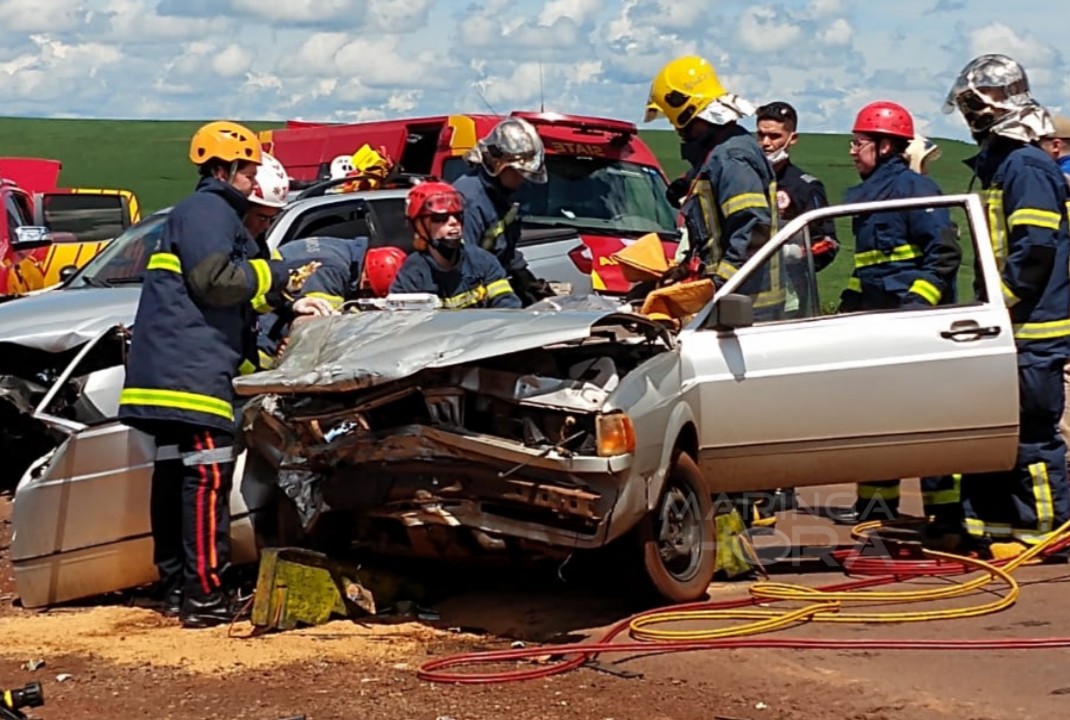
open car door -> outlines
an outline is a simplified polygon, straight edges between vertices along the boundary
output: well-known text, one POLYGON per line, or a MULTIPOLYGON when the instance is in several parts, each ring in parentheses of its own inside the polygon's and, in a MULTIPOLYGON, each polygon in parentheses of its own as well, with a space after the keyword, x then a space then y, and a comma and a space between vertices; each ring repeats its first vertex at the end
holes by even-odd
MULTIPOLYGON (((1004 470, 1012 467, 1017 449, 1018 397, 1015 342, 980 202, 973 194, 837 206, 809 212, 788 224, 723 286, 706 312, 680 336, 683 360, 700 414, 700 467, 718 490, 735 491, 1004 470), (884 212, 932 212, 939 207, 950 208, 964 255, 957 278, 957 296, 949 293, 933 306, 840 312, 840 293, 851 280, 841 272, 819 280, 811 262, 791 265, 785 244, 812 242, 810 230, 829 218, 884 212)), ((850 238, 841 237, 841 262, 849 267, 872 260, 852 257, 850 238)))
MULTIPOLYGON (((144 585, 156 581, 150 520, 151 479, 156 452, 153 438, 119 423, 115 418, 124 377, 128 332, 114 326, 87 343, 56 381, 37 408, 35 417, 65 437, 60 446, 33 464, 16 487, 11 550, 17 589, 24 607, 39 607, 144 585)), ((246 454, 237 459, 231 503, 232 563, 254 561, 257 551, 249 508, 267 506, 270 495, 251 495, 256 489, 241 491, 246 454)))

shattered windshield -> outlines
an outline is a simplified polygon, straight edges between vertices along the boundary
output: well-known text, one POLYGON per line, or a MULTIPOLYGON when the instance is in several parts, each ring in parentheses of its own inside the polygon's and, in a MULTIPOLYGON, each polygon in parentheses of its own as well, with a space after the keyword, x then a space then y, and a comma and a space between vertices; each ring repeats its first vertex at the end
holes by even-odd
MULTIPOLYGON (((641 234, 654 231, 675 234, 675 213, 665 197, 666 184, 656 168, 611 159, 556 155, 546 157, 548 180, 546 184, 525 183, 517 194, 524 225, 563 226, 596 232, 631 234, 641 234)), ((447 162, 444 173, 451 183, 466 170, 465 163, 459 159, 447 162)))
POLYGON ((106 246, 100 253, 87 263, 71 282, 70 287, 108 287, 124 284, 136 284, 142 281, 149 255, 153 252, 161 234, 167 216, 164 212, 152 216, 125 231, 106 246))

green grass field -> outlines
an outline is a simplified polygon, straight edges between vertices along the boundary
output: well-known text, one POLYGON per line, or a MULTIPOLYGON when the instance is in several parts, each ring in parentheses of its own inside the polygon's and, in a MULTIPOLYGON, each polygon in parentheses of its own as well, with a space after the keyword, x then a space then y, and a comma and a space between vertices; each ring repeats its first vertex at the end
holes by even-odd
MULTIPOLYGON (((63 162, 62 183, 69 186, 122 187, 135 191, 141 201, 143 214, 171 204, 193 188, 196 177, 187 157, 189 139, 200 123, 196 121, 130 121, 0 118, 0 156, 32 156, 58 159, 63 162)), ((849 135, 802 135, 792 154, 795 163, 824 181, 831 203, 840 202, 847 187, 860 182, 848 156, 849 135)), ((959 141, 939 140, 943 156, 931 165, 932 176, 946 194, 966 191, 971 175, 961 160, 974 153, 974 146, 959 141)), ((652 147, 670 178, 682 173, 685 167, 676 135, 668 131, 641 131, 642 138, 652 147)), ((843 287, 852 265, 850 231, 845 225, 838 230, 845 247, 833 265, 821 274, 822 287, 843 287)), ((959 284, 964 291, 970 287, 972 259, 968 247, 959 284)), ((277 127, 279 123, 247 123, 255 130, 277 127)))

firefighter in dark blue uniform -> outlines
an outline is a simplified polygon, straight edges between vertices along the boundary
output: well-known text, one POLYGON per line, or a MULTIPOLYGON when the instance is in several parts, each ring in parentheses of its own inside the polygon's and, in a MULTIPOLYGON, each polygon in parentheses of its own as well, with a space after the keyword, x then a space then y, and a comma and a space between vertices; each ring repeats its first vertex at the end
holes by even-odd
POLYGON ((169 215, 157 247, 149 259, 136 317, 119 410, 120 421, 155 436, 158 452, 152 483, 151 515, 155 561, 160 573, 166 610, 177 613, 185 627, 202 627, 232 621, 237 607, 223 576, 229 556, 229 498, 235 459, 234 444, 236 424, 231 381, 240 371, 255 369, 254 307, 264 308, 281 301, 291 279, 287 265, 261 257, 263 252, 242 225, 248 196, 253 190, 262 151, 255 135, 245 127, 224 121, 203 126, 192 138, 190 158, 199 167, 201 177, 196 192, 176 205, 169 215))
MULTIPOLYGON (((693 166, 687 175, 689 186, 682 205, 688 236, 689 256, 699 259, 719 289, 775 233, 778 222, 775 199, 776 185, 772 169, 753 136, 737 124, 737 120, 753 112, 751 105, 723 89, 712 66, 701 57, 685 56, 666 63, 652 82, 646 117, 648 121, 656 117, 655 107, 666 116, 682 139, 681 156, 693 166)), ((778 319, 783 310, 785 294, 782 264, 778 255, 772 259, 764 272, 756 273, 740 291, 753 296, 756 320, 778 319)))
POLYGON ((968 161, 981 183, 992 242, 1001 276, 1003 296, 1012 320, 1017 345, 1020 404, 1019 446, 1015 468, 1006 472, 963 477, 962 488, 968 537, 988 546, 995 556, 1020 553, 1026 545, 1040 542, 1070 518, 1070 498, 1064 442, 1057 429, 1064 403, 1063 366, 1070 354, 1070 230, 1067 217, 1067 185, 1058 167, 1035 143, 1052 133, 1051 117, 1031 96, 1027 77, 1020 64, 1003 55, 981 55, 969 63, 960 74, 948 96, 944 111, 960 110, 981 150, 968 161))
POLYGON ((521 234, 521 221, 519 205, 513 198, 526 180, 537 183, 547 183, 543 142, 534 127, 522 118, 509 117, 498 123, 487 136, 479 141, 470 159, 476 161, 474 169, 456 180, 453 185, 464 198, 464 241, 468 247, 479 247, 494 254, 505 271, 516 294, 526 306, 553 295, 547 283, 532 274, 518 246, 521 234))
MULTIPOLYGON (((888 212, 854 216, 855 266, 847 287, 841 295, 840 312, 851 312, 911 307, 924 308, 956 302, 956 276, 962 259, 956 232, 947 208, 888 212)), ((914 122, 908 111, 898 104, 881 101, 868 104, 859 111, 854 124, 850 154, 863 183, 848 189, 844 200, 849 203, 931 196, 942 194, 934 181, 911 170, 902 156, 914 136, 914 122)), ((839 513, 835 519, 845 523, 897 517, 899 507, 900 480, 859 483, 857 500, 853 512, 839 513)), ((922 478, 922 490, 932 497, 937 491, 950 490, 956 480, 949 477, 922 478)), ((957 501, 943 504, 936 521, 941 525, 958 522, 959 505, 957 501)))
MULTIPOLYGON (((304 282, 298 297, 323 302, 324 314, 339 311, 345 302, 363 296, 385 297, 407 255, 400 248, 387 246, 369 249, 369 239, 365 237, 352 238, 314 237, 292 241, 282 246, 280 254, 289 266, 298 267, 314 262, 318 266, 304 282)), ((267 357, 263 359, 263 366, 270 366, 278 352, 282 341, 288 335, 292 318, 269 313, 261 317, 259 339, 260 348, 267 357)))
POLYGON ((470 245, 463 240, 464 198, 457 190, 445 183, 428 182, 417 185, 408 193, 406 213, 414 229, 416 251, 410 255, 400 269, 390 289, 390 293, 429 293, 439 296, 444 307, 451 309, 472 308, 519 308, 522 304, 494 255, 476 245, 470 245))

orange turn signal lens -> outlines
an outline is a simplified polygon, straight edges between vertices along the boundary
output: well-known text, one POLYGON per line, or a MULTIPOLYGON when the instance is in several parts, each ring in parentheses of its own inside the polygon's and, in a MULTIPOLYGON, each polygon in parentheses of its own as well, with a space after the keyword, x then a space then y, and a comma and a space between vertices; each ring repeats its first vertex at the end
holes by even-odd
POLYGON ((634 426, 631 419, 627 414, 621 412, 598 416, 596 424, 597 442, 597 450, 599 456, 607 457, 628 454, 634 451, 636 444, 634 426))

